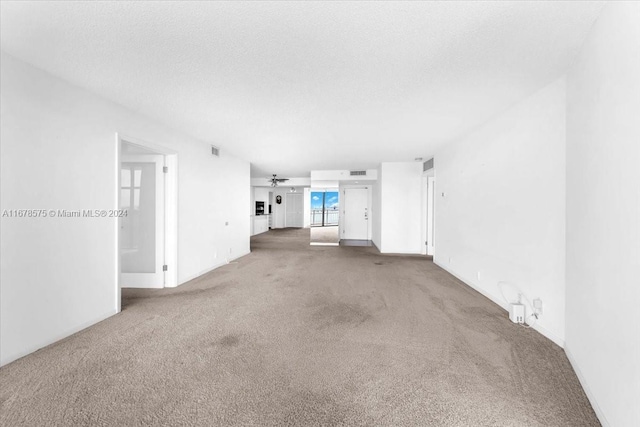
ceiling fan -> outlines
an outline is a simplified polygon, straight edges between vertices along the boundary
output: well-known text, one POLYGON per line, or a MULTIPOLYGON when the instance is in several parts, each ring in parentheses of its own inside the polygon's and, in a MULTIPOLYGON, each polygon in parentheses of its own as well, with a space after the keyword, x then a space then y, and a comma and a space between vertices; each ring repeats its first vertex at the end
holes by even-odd
POLYGON ((277 187, 279 182, 285 182, 289 180, 290 179, 282 178, 277 178, 277 175, 275 174, 272 175, 274 176, 270 179, 267 180, 271 182, 271 186, 273 187, 277 187))

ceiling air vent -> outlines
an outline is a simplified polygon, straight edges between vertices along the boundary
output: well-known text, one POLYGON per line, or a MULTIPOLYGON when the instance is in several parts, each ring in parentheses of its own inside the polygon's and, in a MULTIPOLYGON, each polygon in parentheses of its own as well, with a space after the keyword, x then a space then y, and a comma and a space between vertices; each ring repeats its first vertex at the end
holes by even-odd
POLYGON ((358 171, 350 171, 350 176, 366 176, 366 170, 360 170, 358 171))
POLYGON ((217 156, 219 157, 220 153, 220 149, 219 148, 212 145, 211 147, 211 151, 212 155, 217 156))
POLYGON ((424 162, 423 165, 423 171, 427 171, 434 168, 434 160, 432 157, 431 159, 424 162))

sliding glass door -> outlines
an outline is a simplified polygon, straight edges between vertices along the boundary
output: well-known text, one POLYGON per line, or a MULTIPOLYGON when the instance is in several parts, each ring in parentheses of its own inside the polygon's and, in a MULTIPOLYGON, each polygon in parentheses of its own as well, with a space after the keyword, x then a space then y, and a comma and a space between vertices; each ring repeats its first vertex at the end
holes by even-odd
POLYGON ((333 226, 337 226, 339 219, 339 193, 336 191, 311 191, 311 217, 310 224, 312 227, 333 226))

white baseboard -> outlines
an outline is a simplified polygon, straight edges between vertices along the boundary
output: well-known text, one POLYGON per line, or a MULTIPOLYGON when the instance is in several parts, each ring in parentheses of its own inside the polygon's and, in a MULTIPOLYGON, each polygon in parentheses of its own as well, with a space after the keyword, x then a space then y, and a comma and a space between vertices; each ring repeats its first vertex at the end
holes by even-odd
MULTIPOLYGON (((485 296, 504 310, 508 312, 508 306, 505 302, 490 294, 485 290, 477 286, 470 281, 449 270, 445 267, 434 261, 434 264, 446 271, 468 286, 485 296)), ((532 328, 562 348, 565 346, 565 340, 538 324, 534 324, 532 328)))
POLYGON ((111 310, 86 322, 77 325, 38 344, 31 346, 26 349, 8 356, 0 362, 0 366, 3 366, 28 355, 68 337, 100 322, 118 313, 114 310, 111 310))
POLYGON ((597 417, 603 427, 609 427, 610 425, 605 416, 602 410, 598 404, 587 382, 569 348, 565 346, 564 350, 571 365, 578 378, 581 385, 586 394, 597 417))
POLYGON ((542 326, 538 324, 533 324, 532 328, 544 336, 552 341, 559 346, 564 349, 565 347, 565 340, 559 337, 555 334, 542 326))
POLYGON ((193 275, 188 276, 185 278, 179 279, 178 286, 179 286, 199 277, 212 271, 223 266, 228 264, 233 261, 249 254, 250 254, 250 250, 246 252, 242 253, 230 258, 224 260, 217 264, 216 264, 193 275))

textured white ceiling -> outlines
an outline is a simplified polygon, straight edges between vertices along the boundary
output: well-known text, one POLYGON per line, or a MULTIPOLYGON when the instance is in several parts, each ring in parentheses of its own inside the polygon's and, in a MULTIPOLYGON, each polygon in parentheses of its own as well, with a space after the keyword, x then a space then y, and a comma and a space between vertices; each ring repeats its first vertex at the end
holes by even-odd
POLYGON ((602 6, 599 2, 305 2, 1 2, 1 39, 2 49, 36 66, 222 148, 252 163, 252 176, 308 176, 310 170, 372 168, 382 161, 411 161, 416 157, 429 158, 439 144, 454 140, 508 106, 560 76, 570 64, 602 6))

